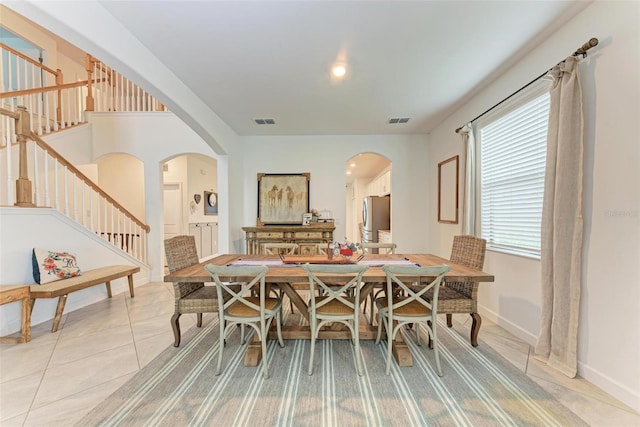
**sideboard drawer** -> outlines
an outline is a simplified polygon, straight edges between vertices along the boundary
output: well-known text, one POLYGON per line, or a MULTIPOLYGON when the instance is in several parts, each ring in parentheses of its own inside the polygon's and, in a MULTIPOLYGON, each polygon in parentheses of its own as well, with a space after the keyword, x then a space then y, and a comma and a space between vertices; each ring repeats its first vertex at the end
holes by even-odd
POLYGON ((270 238, 271 239, 283 239, 283 232, 257 232, 257 238, 260 239, 270 238))
POLYGON ((295 238, 298 239, 322 239, 324 233, 320 232, 295 232, 295 238))

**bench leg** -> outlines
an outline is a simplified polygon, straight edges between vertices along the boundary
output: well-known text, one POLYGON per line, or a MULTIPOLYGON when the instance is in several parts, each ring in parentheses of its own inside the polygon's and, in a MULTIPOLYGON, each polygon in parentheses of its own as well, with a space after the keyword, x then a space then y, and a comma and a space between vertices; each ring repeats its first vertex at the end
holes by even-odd
POLYGON ((21 342, 26 343, 31 340, 31 308, 29 307, 30 303, 30 299, 27 298, 22 300, 21 319, 21 342))
POLYGON ((108 297, 108 298, 112 298, 112 293, 110 281, 106 281, 105 283, 107 291, 108 297))
POLYGON ((133 278, 133 275, 129 275, 128 278, 129 289, 131 298, 135 297, 134 296, 133 278))
POLYGON ((52 329, 52 333, 57 331, 59 326, 66 302, 67 298, 68 295, 63 295, 59 297, 55 315, 53 324, 52 329))

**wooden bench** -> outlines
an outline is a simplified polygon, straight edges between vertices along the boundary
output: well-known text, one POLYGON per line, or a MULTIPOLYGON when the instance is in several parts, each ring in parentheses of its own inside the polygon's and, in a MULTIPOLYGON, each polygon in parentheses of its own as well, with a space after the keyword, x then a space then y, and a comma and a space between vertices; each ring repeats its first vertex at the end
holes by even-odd
POLYGON ((85 271, 83 271, 81 276, 60 280, 41 285, 37 284, 30 286, 31 312, 37 298, 53 298, 58 297, 58 302, 52 328, 52 332, 56 332, 59 326, 68 294, 80 290, 104 283, 106 286, 108 297, 112 297, 111 285, 110 281, 127 276, 128 280, 130 295, 134 298, 133 275, 141 270, 139 267, 128 265, 113 265, 85 271))
POLYGON ((29 285, 20 285, 6 286, 2 285, 0 288, 0 305, 15 302, 21 302, 21 337, 0 337, 0 343, 25 343, 30 341, 30 318, 31 312, 30 307, 30 289, 29 285))

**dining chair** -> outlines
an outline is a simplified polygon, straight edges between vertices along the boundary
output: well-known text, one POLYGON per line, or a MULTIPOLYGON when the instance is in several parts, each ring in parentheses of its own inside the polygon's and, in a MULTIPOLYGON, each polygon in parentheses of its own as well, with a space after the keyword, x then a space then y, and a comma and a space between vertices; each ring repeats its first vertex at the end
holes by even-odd
MULTIPOLYGON (((445 281, 440 289, 438 314, 446 314, 447 326, 452 328, 452 314, 469 314, 472 319, 470 334, 470 342, 475 348, 478 344, 477 339, 482 320, 477 309, 479 282, 455 282, 445 281)), ((479 270, 483 268, 486 250, 486 240, 481 238, 469 235, 454 236, 450 260, 456 263, 479 270)), ((432 293, 428 291, 425 295, 427 299, 431 298, 432 293)))
POLYGON ((350 330, 355 350, 356 367, 358 375, 363 375, 362 364, 362 357, 359 340, 360 300, 360 291, 363 273, 368 269, 368 265, 326 265, 304 264, 303 269, 308 273, 310 294, 309 309, 309 319, 311 334, 310 361, 308 371, 309 376, 313 374, 314 351, 320 328, 328 322, 337 322, 343 324, 350 330), (338 275, 345 278, 338 287, 335 279, 338 275), (331 276, 331 283, 326 283, 326 275, 331 276))
MULTIPOLYGON (((204 282, 191 283, 185 282, 173 283, 175 302, 175 308, 171 323, 174 334, 174 346, 179 348, 181 337, 179 319, 182 314, 194 312, 197 316, 197 327, 202 327, 202 313, 214 313, 218 311, 218 296, 214 286, 205 286, 204 282)), ((195 241, 195 237, 191 235, 180 235, 164 241, 165 252, 168 268, 170 273, 199 263, 195 241)), ((234 289, 238 289, 238 285, 234 285, 234 289)), ((226 294, 225 298, 230 297, 226 294)))
POLYGON ((415 330, 417 342, 420 346, 420 326, 424 327, 430 340, 433 344, 437 375, 442 376, 442 372, 439 357, 437 334, 438 292, 444 276, 451 269, 447 265, 428 267, 397 265, 386 265, 382 267, 386 277, 386 295, 375 300, 378 311, 378 326, 376 343, 380 343, 382 328, 384 326, 387 338, 387 351, 386 372, 389 376, 391 363, 393 341, 403 325, 412 324, 415 330), (412 283, 421 282, 420 278, 426 276, 436 278, 417 289, 412 288, 412 283), (422 297, 428 290, 433 290, 432 299, 428 301, 422 297))
POLYGON ((273 320, 275 319, 279 346, 284 347, 281 328, 281 312, 282 298, 269 298, 265 284, 265 276, 268 270, 267 266, 245 266, 241 267, 225 266, 218 266, 209 264, 204 267, 213 277, 218 295, 218 308, 220 319, 219 349, 216 376, 221 373, 223 353, 227 332, 236 324, 241 325, 241 344, 245 343, 244 325, 248 325, 254 329, 261 343, 262 351, 262 370, 264 379, 268 378, 267 334, 273 320), (232 288, 226 280, 228 278, 241 278, 243 282, 239 290, 232 288), (256 287, 259 289, 258 296, 250 296, 250 291, 256 287), (231 298, 222 300, 225 292, 230 294, 231 298))
POLYGON ((271 255, 281 255, 279 254, 287 255, 291 255, 295 254, 298 250, 298 244, 294 243, 264 243, 262 246, 264 254, 271 255))
POLYGON ((327 255, 327 251, 329 250, 328 245, 328 243, 317 243, 315 246, 315 253, 318 255, 327 255))
MULTIPOLYGON (((264 254, 269 255, 294 255, 298 251, 299 245, 295 243, 265 243, 261 246, 263 247, 264 254)), ((272 284, 271 288, 273 291, 277 291, 278 297, 284 299, 284 292, 282 287, 278 284, 272 284)), ((293 304, 290 300, 290 307, 292 314, 294 310, 293 304)))
MULTIPOLYGON (((369 319, 370 325, 374 325, 373 324, 375 318, 374 313, 375 300, 381 292, 383 292, 385 287, 384 284, 374 284, 373 288, 371 292, 368 297, 364 302, 363 310, 362 310, 366 317, 367 307, 367 299, 369 300, 370 304, 370 312, 369 319)), ((372 249, 376 249, 378 252, 378 254, 394 254, 397 247, 396 243, 362 243, 362 249, 368 253, 372 249)))

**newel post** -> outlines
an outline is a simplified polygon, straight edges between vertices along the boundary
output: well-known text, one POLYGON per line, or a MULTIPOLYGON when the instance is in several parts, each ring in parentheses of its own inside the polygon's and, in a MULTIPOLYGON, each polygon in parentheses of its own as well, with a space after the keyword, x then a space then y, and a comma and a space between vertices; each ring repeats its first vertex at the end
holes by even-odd
POLYGON ((20 207, 35 207, 32 195, 32 184, 28 177, 27 148, 27 138, 31 135, 30 124, 30 116, 25 106, 17 106, 19 116, 16 120, 16 130, 17 140, 19 144, 19 177, 16 181, 16 201, 13 205, 20 207))
MULTIPOLYGON (((59 124, 62 122, 62 95, 60 90, 58 90, 57 93, 57 102, 56 115, 56 119, 59 124)), ((61 86, 63 83, 63 77, 62 70, 58 69, 57 69, 55 78, 55 82, 56 86, 61 86)))
POLYGON ((87 86, 86 107, 86 111, 94 111, 94 100, 92 92, 93 76, 93 61, 91 55, 87 54, 85 60, 85 66, 87 73, 88 78, 87 79, 87 86))

